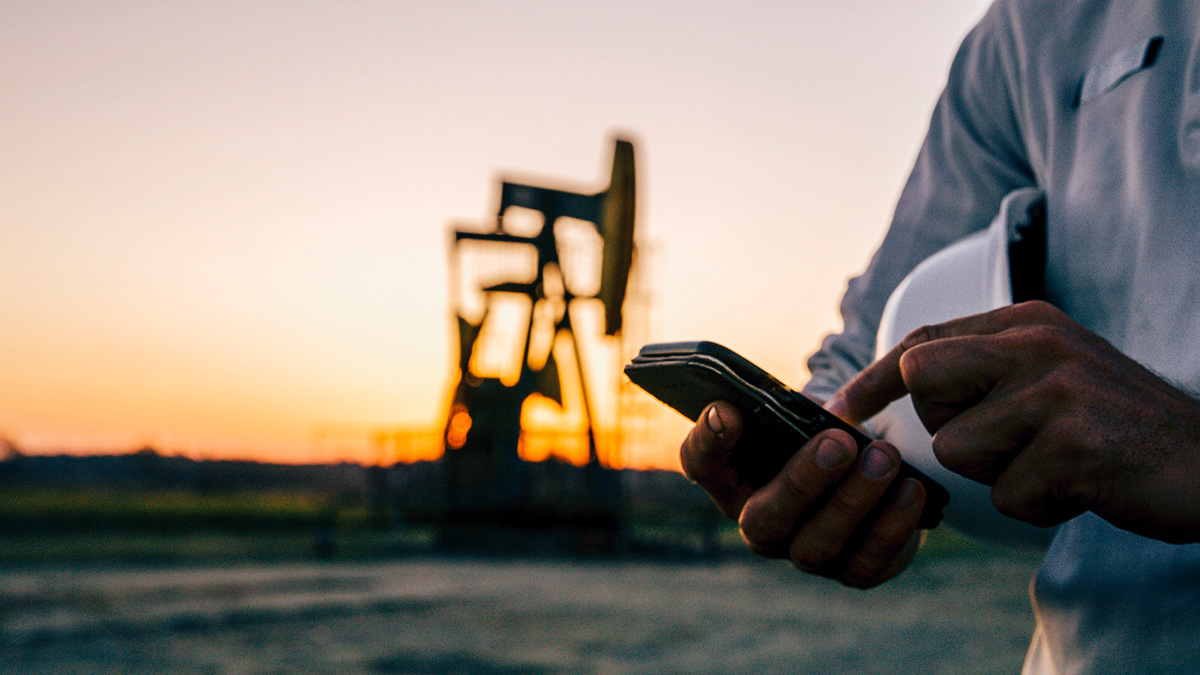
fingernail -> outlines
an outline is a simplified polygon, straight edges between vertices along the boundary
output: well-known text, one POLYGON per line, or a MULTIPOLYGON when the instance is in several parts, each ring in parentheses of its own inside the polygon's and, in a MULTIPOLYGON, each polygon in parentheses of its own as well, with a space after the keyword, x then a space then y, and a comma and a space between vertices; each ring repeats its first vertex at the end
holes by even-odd
POLYGON ((852 454, 851 450, 832 438, 826 438, 820 442, 815 453, 815 459, 817 464, 821 467, 828 470, 836 469, 842 466, 851 458, 852 454))
POLYGON ((863 461, 862 469, 864 474, 871 478, 878 479, 885 478, 895 465, 891 457, 883 451, 877 448, 872 447, 868 449, 867 454, 863 461))
POLYGON ((921 491, 919 482, 915 479, 906 479, 900 487, 895 499, 895 505, 901 508, 905 508, 913 504, 917 499, 921 491))
POLYGON ((725 431, 725 425, 721 419, 716 406, 711 406, 708 410, 706 416, 706 421, 709 428, 713 433, 719 437, 723 436, 725 431))

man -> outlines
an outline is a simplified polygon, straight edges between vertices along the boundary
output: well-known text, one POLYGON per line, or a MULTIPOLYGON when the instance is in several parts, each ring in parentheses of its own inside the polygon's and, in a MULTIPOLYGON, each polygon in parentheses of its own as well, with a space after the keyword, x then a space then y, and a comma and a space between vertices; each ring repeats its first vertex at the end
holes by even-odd
MULTIPOLYGON (((1200 389, 1200 3, 1183 1, 1079 0, 998 0, 963 43, 887 235, 864 274, 851 281, 842 304, 844 331, 828 338, 808 363, 813 376, 804 391, 850 422, 860 424, 893 399, 910 393, 922 422, 934 434, 934 452, 945 467, 988 485, 997 510, 1020 521, 1058 528, 1033 585, 1038 628, 1026 660, 1026 673, 1115 673, 1200 672, 1200 533, 1200 405, 1186 392, 1200 389), (917 331, 873 364, 874 341, 883 305, 904 276, 930 254, 988 224, 1005 194, 1035 186, 1047 195, 1046 302, 1020 304, 917 331)), ((916 524, 925 496, 918 481, 894 481, 901 457, 897 449, 880 440, 859 453, 845 433, 825 432, 800 449, 776 479, 756 492, 739 483, 725 462, 742 425, 737 410, 720 402, 707 409, 680 448, 685 473, 708 491, 723 512, 738 521, 749 547, 764 556, 789 558, 799 569, 865 588, 901 573, 920 544, 916 524)))

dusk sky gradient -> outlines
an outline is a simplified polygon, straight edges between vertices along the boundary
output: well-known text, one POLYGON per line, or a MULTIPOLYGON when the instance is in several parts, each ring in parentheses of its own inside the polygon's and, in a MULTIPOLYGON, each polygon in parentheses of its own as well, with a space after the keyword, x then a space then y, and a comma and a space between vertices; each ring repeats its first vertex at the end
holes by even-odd
MULTIPOLYGON (((983 0, 724 2, 280 2, 51 2, 17 0, 0 6, 0 435, 31 452, 132 450, 145 445, 196 456, 313 460, 312 429, 327 424, 430 426, 440 424, 452 372, 451 318, 447 294, 448 228, 493 217, 499 175, 557 179, 594 191, 605 187, 613 134, 624 133, 638 143, 639 226, 651 295, 649 340, 708 339, 726 343, 798 387, 806 377, 804 362, 823 334, 838 328, 836 305, 846 279, 861 270, 882 235, 957 44, 986 7, 983 0)), ((672 464, 671 450, 634 459, 642 464, 672 464)))

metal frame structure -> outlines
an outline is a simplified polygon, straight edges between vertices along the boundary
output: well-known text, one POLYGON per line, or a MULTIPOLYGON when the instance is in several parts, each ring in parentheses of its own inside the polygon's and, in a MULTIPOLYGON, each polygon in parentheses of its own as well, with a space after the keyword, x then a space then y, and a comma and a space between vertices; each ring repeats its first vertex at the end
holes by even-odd
POLYGON ((619 514, 615 476, 597 453, 593 394, 578 333, 572 321, 572 307, 580 301, 603 303, 605 336, 621 333, 623 305, 632 263, 635 202, 634 150, 630 141, 616 140, 609 188, 594 194, 502 181, 494 230, 454 229, 451 247, 452 298, 459 336, 457 379, 444 430, 448 509, 444 531, 464 526, 519 526, 523 527, 580 526, 615 529, 619 514), (562 338, 571 342, 581 398, 588 446, 581 486, 556 486, 550 499, 538 499, 547 491, 531 484, 538 472, 520 459, 521 415, 526 399, 536 392, 562 403, 562 384, 553 346, 562 338), (520 346, 520 363, 516 378, 478 374, 472 364, 479 358, 481 336, 496 330, 493 309, 505 297, 528 301, 528 323, 508 327, 508 338, 520 346), (483 296, 483 316, 474 322, 467 317, 458 288, 464 247, 481 244, 494 247, 500 256, 520 260, 534 259, 532 276, 517 263, 505 277, 487 280, 469 291, 483 296), (601 239, 599 287, 593 294, 573 288, 564 268, 562 225, 564 218, 593 224, 601 239), (534 234, 519 234, 506 227, 506 212, 515 207, 540 213, 543 222, 534 234), (538 335, 546 316, 550 316, 549 337, 538 335), (534 346, 547 346, 545 355, 534 353, 534 346))

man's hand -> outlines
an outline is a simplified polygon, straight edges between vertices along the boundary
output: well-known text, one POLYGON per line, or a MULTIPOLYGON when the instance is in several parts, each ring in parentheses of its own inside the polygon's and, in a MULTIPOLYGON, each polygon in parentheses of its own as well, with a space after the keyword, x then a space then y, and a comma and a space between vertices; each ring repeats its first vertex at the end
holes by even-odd
MULTIPOLYGON (((742 534, 752 551, 767 557, 788 558, 799 569, 833 578, 854 587, 871 587, 896 575, 909 563, 919 544, 917 525, 925 500, 924 487, 914 478, 894 484, 901 460, 895 448, 883 442, 873 443, 860 454, 849 434, 834 429, 817 435, 794 455, 774 480, 757 490, 739 481, 727 461, 741 431, 741 418, 735 407, 719 401, 707 408, 681 446, 681 460, 686 475, 706 490, 724 514, 738 521, 742 534)), ((738 450, 752 452, 753 447, 738 450)))
POLYGON ((893 400, 910 392, 919 417, 933 436, 933 449, 939 461, 955 472, 992 486, 992 501, 1001 513, 1039 526, 1054 525, 1089 510, 1126 530, 1172 542, 1200 542, 1200 405, 1050 305, 1034 301, 918 330, 849 383, 830 401, 829 407, 853 424, 869 418, 893 400))

